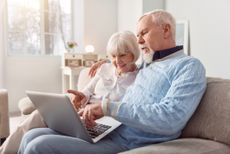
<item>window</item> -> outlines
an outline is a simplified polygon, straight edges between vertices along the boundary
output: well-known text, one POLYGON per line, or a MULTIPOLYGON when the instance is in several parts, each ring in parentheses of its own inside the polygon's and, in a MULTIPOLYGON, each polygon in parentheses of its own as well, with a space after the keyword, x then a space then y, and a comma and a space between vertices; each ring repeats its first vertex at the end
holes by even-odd
POLYGON ((7 30, 8 44, 8 55, 59 55, 65 50, 67 41, 72 39, 72 21, 71 0, 7 0, 7 12, 8 16, 7 20, 8 26, 7 30))

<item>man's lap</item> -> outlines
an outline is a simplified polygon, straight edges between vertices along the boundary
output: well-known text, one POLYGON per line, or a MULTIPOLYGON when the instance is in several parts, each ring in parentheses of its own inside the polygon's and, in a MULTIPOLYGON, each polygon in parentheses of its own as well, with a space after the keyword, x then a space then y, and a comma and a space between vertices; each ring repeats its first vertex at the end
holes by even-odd
POLYGON ((112 141, 109 137, 106 137, 100 141, 96 143, 89 143, 78 138, 77 138, 61 135, 54 131, 48 128, 38 128, 40 129, 35 129, 30 131, 24 136, 23 141, 23 142, 20 148, 24 150, 20 152, 24 152, 25 154, 30 153, 81 153, 88 154, 98 152, 96 153, 104 154, 117 153, 125 150, 117 144, 113 142, 112 141))

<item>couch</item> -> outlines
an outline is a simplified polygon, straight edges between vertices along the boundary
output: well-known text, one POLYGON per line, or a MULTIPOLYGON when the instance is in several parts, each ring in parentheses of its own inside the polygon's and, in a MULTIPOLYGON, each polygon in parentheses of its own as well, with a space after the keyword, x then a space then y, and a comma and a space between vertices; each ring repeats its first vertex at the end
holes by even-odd
POLYGON ((9 117, 8 113, 9 115, 8 108, 8 95, 7 90, 4 89, 0 89, 0 132, 1 144, 9 134, 9 117))
MULTIPOLYGON (((230 154, 230 80, 226 79, 212 78, 207 78, 207 88, 205 93, 197 109, 194 114, 188 122, 181 135, 178 139, 162 143, 154 144, 147 146, 120 153, 123 154, 185 154, 230 154)), ((89 80, 87 76, 88 69, 86 69, 81 72, 79 76, 78 85, 79 89, 82 89, 89 80)), ((26 109, 26 107, 21 104, 21 109, 26 109)), ((31 109, 30 103, 27 103, 27 110, 29 106, 31 109)), ((29 113, 33 110, 33 106, 31 110, 29 113)), ((23 101, 20 102, 23 104, 23 101)))

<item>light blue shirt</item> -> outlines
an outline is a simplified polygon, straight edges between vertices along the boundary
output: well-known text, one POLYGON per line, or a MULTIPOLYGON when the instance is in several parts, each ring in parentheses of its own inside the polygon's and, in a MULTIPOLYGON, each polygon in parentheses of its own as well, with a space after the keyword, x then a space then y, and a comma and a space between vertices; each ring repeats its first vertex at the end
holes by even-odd
POLYGON ((107 106, 108 110, 107 114, 112 116, 116 119, 124 124, 109 135, 116 142, 129 149, 130 149, 154 143, 166 141, 179 137, 183 128, 194 112, 197 107, 206 88, 206 81, 205 70, 200 61, 195 58, 185 55, 181 50, 160 60, 154 62, 147 67, 140 70, 134 82, 127 90, 121 102, 108 102, 107 106))

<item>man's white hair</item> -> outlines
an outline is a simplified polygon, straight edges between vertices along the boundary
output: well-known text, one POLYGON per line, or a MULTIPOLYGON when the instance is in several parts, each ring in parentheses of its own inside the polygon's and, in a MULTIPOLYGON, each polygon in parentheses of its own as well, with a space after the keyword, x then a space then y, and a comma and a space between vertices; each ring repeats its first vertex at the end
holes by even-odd
POLYGON ((152 22, 160 26, 164 25, 165 24, 169 24, 171 28, 172 38, 173 36, 174 41, 175 41, 176 25, 175 18, 168 12, 164 10, 159 9, 145 13, 143 16, 140 17, 138 21, 140 21, 143 17, 151 15, 149 16, 152 16, 152 22))

